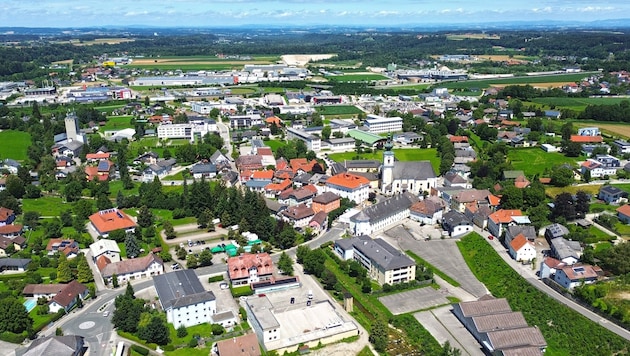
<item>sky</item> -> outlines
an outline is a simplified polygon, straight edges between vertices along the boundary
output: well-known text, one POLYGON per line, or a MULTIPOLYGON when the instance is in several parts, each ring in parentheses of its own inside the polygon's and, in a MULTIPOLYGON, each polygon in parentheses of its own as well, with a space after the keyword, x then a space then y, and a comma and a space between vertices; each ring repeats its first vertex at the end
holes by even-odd
POLYGON ((340 25, 393 26, 433 24, 451 24, 549 20, 562 21, 589 21, 630 18, 630 1, 626 0, 478 0, 399 0, 393 1, 381 0, 167 0, 8 0, 0 0, 0 27, 86 27, 143 25, 151 27, 221 27, 243 25, 297 26, 302 25, 340 25))

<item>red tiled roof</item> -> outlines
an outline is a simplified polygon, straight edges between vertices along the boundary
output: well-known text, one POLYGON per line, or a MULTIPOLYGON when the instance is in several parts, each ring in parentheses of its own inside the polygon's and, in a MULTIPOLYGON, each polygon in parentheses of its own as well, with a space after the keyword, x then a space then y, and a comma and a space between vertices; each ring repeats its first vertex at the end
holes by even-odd
POLYGON ((507 210, 509 209, 502 209, 490 215, 489 217, 493 222, 498 223, 508 223, 512 221, 512 217, 515 216, 522 216, 522 214, 521 210, 517 209, 507 210))
POLYGON ((286 209, 282 211, 282 215, 291 220, 300 220, 315 215, 313 209, 309 207, 304 204, 299 204, 301 205, 291 206, 286 209))
POLYGON ((336 175, 329 178, 326 182, 326 184, 331 184, 351 189, 356 189, 363 186, 369 185, 370 183, 368 179, 364 177, 348 173, 341 173, 336 175))
POLYGON ((103 233, 108 233, 115 230, 122 229, 128 229, 136 226, 135 221, 122 211, 114 208, 115 209, 103 210, 91 215, 89 218, 93 225, 97 228, 98 232, 103 233))
POLYGON ((229 276, 231 280, 246 278, 249 276, 249 269, 255 267, 257 268, 257 273, 259 276, 273 273, 273 261, 268 253, 263 253, 253 254, 245 253, 238 256, 229 258, 227 262, 229 276))
POLYGON ((60 292, 53 297, 52 302, 55 302, 61 306, 65 308, 69 306, 79 295, 83 295, 87 290, 85 286, 78 282, 73 280, 60 292))
POLYGON ((10 217, 14 215, 14 211, 10 209, 4 207, 0 207, 0 221, 7 221, 10 217))
POLYGON ((257 337, 255 333, 245 335, 234 338, 232 338, 217 342, 217 347, 219 355, 228 355, 251 356, 260 356, 261 354, 259 345, 257 337))
POLYGON ((448 139, 450 139, 450 142, 455 143, 468 142, 468 137, 466 136, 452 136, 448 139))
POLYGON ((100 160, 101 159, 109 159, 110 155, 110 153, 88 153, 90 154, 86 154, 86 159, 100 160))
POLYGON ((153 263, 156 262, 163 266, 163 262, 160 257, 152 253, 145 256, 121 261, 107 264, 101 269, 101 273, 104 278, 111 277, 114 273, 118 276, 122 276, 126 274, 134 273, 144 271, 153 263))
POLYGON ((630 217, 630 205, 626 204, 616 209, 617 212, 623 215, 630 217))
POLYGON ((510 243, 511 246, 514 251, 518 251, 524 246, 528 243, 528 241, 526 237, 521 233, 516 236, 510 243))
POLYGON ((273 152, 272 152, 271 148, 267 147, 261 147, 257 149, 257 155, 262 156, 273 156, 273 152))
POLYGON ((291 180, 287 179, 286 179, 279 183, 271 183, 266 185, 265 188, 266 191, 272 191, 281 192, 289 188, 292 184, 291 180))
POLYGON ((603 138, 600 136, 587 136, 575 135, 571 135, 570 140, 571 142, 586 143, 599 143, 603 142, 603 138))
POLYGON ((274 124, 277 126, 281 126, 282 122, 283 121, 279 118, 275 116, 272 116, 267 118, 266 117, 265 122, 268 124, 274 124))
POLYGON ((529 186, 531 184, 523 174, 515 179, 514 184, 516 188, 525 188, 529 186))
POLYGON ((23 228, 23 226, 19 224, 11 224, 13 225, 8 225, 0 226, 0 235, 7 234, 13 234, 21 232, 23 228))
POLYGON ((103 254, 98 257, 96 261, 96 265, 100 272, 107 265, 111 263, 111 260, 103 254))
POLYGON ((261 171, 254 171, 251 176, 251 179, 266 180, 270 180, 272 179, 274 175, 274 171, 272 170, 265 170, 261 171))
POLYGON ((551 182, 551 178, 547 177, 540 177, 539 179, 540 183, 545 184, 550 184, 551 182))

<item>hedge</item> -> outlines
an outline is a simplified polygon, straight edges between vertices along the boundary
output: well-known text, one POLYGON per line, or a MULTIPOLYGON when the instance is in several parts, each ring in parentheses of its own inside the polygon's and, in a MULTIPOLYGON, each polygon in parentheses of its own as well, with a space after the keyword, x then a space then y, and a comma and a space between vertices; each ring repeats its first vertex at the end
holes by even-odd
POLYGON ((130 340, 144 345, 153 350, 157 350, 157 344, 151 343, 146 343, 146 341, 141 339, 137 336, 133 334, 126 332, 118 330, 117 329, 117 334, 120 336, 130 340))
POLYGON ((224 277, 222 273, 221 275, 213 276, 214 277, 209 277, 208 282, 210 283, 224 281, 224 277))
POLYGON ((27 337, 26 331, 20 334, 13 333, 8 331, 4 332, 0 333, 0 340, 16 344, 21 344, 27 337))
POLYGON ((251 288, 250 286, 246 285, 247 286, 237 287, 231 287, 231 292, 234 298, 238 298, 242 296, 249 296, 254 294, 254 292, 251 288))
POLYGON ((148 355, 150 351, 147 349, 141 346, 133 344, 132 346, 131 344, 131 349, 139 354, 144 356, 148 355))

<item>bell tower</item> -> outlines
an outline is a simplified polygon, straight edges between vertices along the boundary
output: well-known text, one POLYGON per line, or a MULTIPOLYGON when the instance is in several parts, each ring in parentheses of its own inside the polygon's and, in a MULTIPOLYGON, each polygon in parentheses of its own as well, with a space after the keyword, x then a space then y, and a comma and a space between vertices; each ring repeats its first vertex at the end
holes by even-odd
POLYGON ((395 159, 394 154, 392 150, 393 146, 391 139, 391 134, 390 134, 384 146, 385 150, 383 157, 383 163, 381 181, 381 193, 386 194, 389 190, 391 193, 391 186, 393 182, 393 177, 394 163, 395 159))

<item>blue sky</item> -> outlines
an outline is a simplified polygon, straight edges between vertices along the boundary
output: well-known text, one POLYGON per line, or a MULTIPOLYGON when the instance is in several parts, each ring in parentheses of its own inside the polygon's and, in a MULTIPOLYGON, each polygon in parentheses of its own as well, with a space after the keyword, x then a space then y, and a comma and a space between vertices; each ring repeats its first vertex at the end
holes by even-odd
POLYGON ((0 0, 0 26, 49 27, 82 27, 116 25, 177 26, 181 27, 198 26, 210 27, 253 24, 288 25, 360 25, 377 26, 468 23, 478 23, 504 21, 566 20, 587 21, 625 18, 630 17, 630 0, 601 0, 597 1, 573 0, 477 0, 399 0, 395 1, 357 0, 285 0, 281 1, 263 0, 109 0, 0 0))

